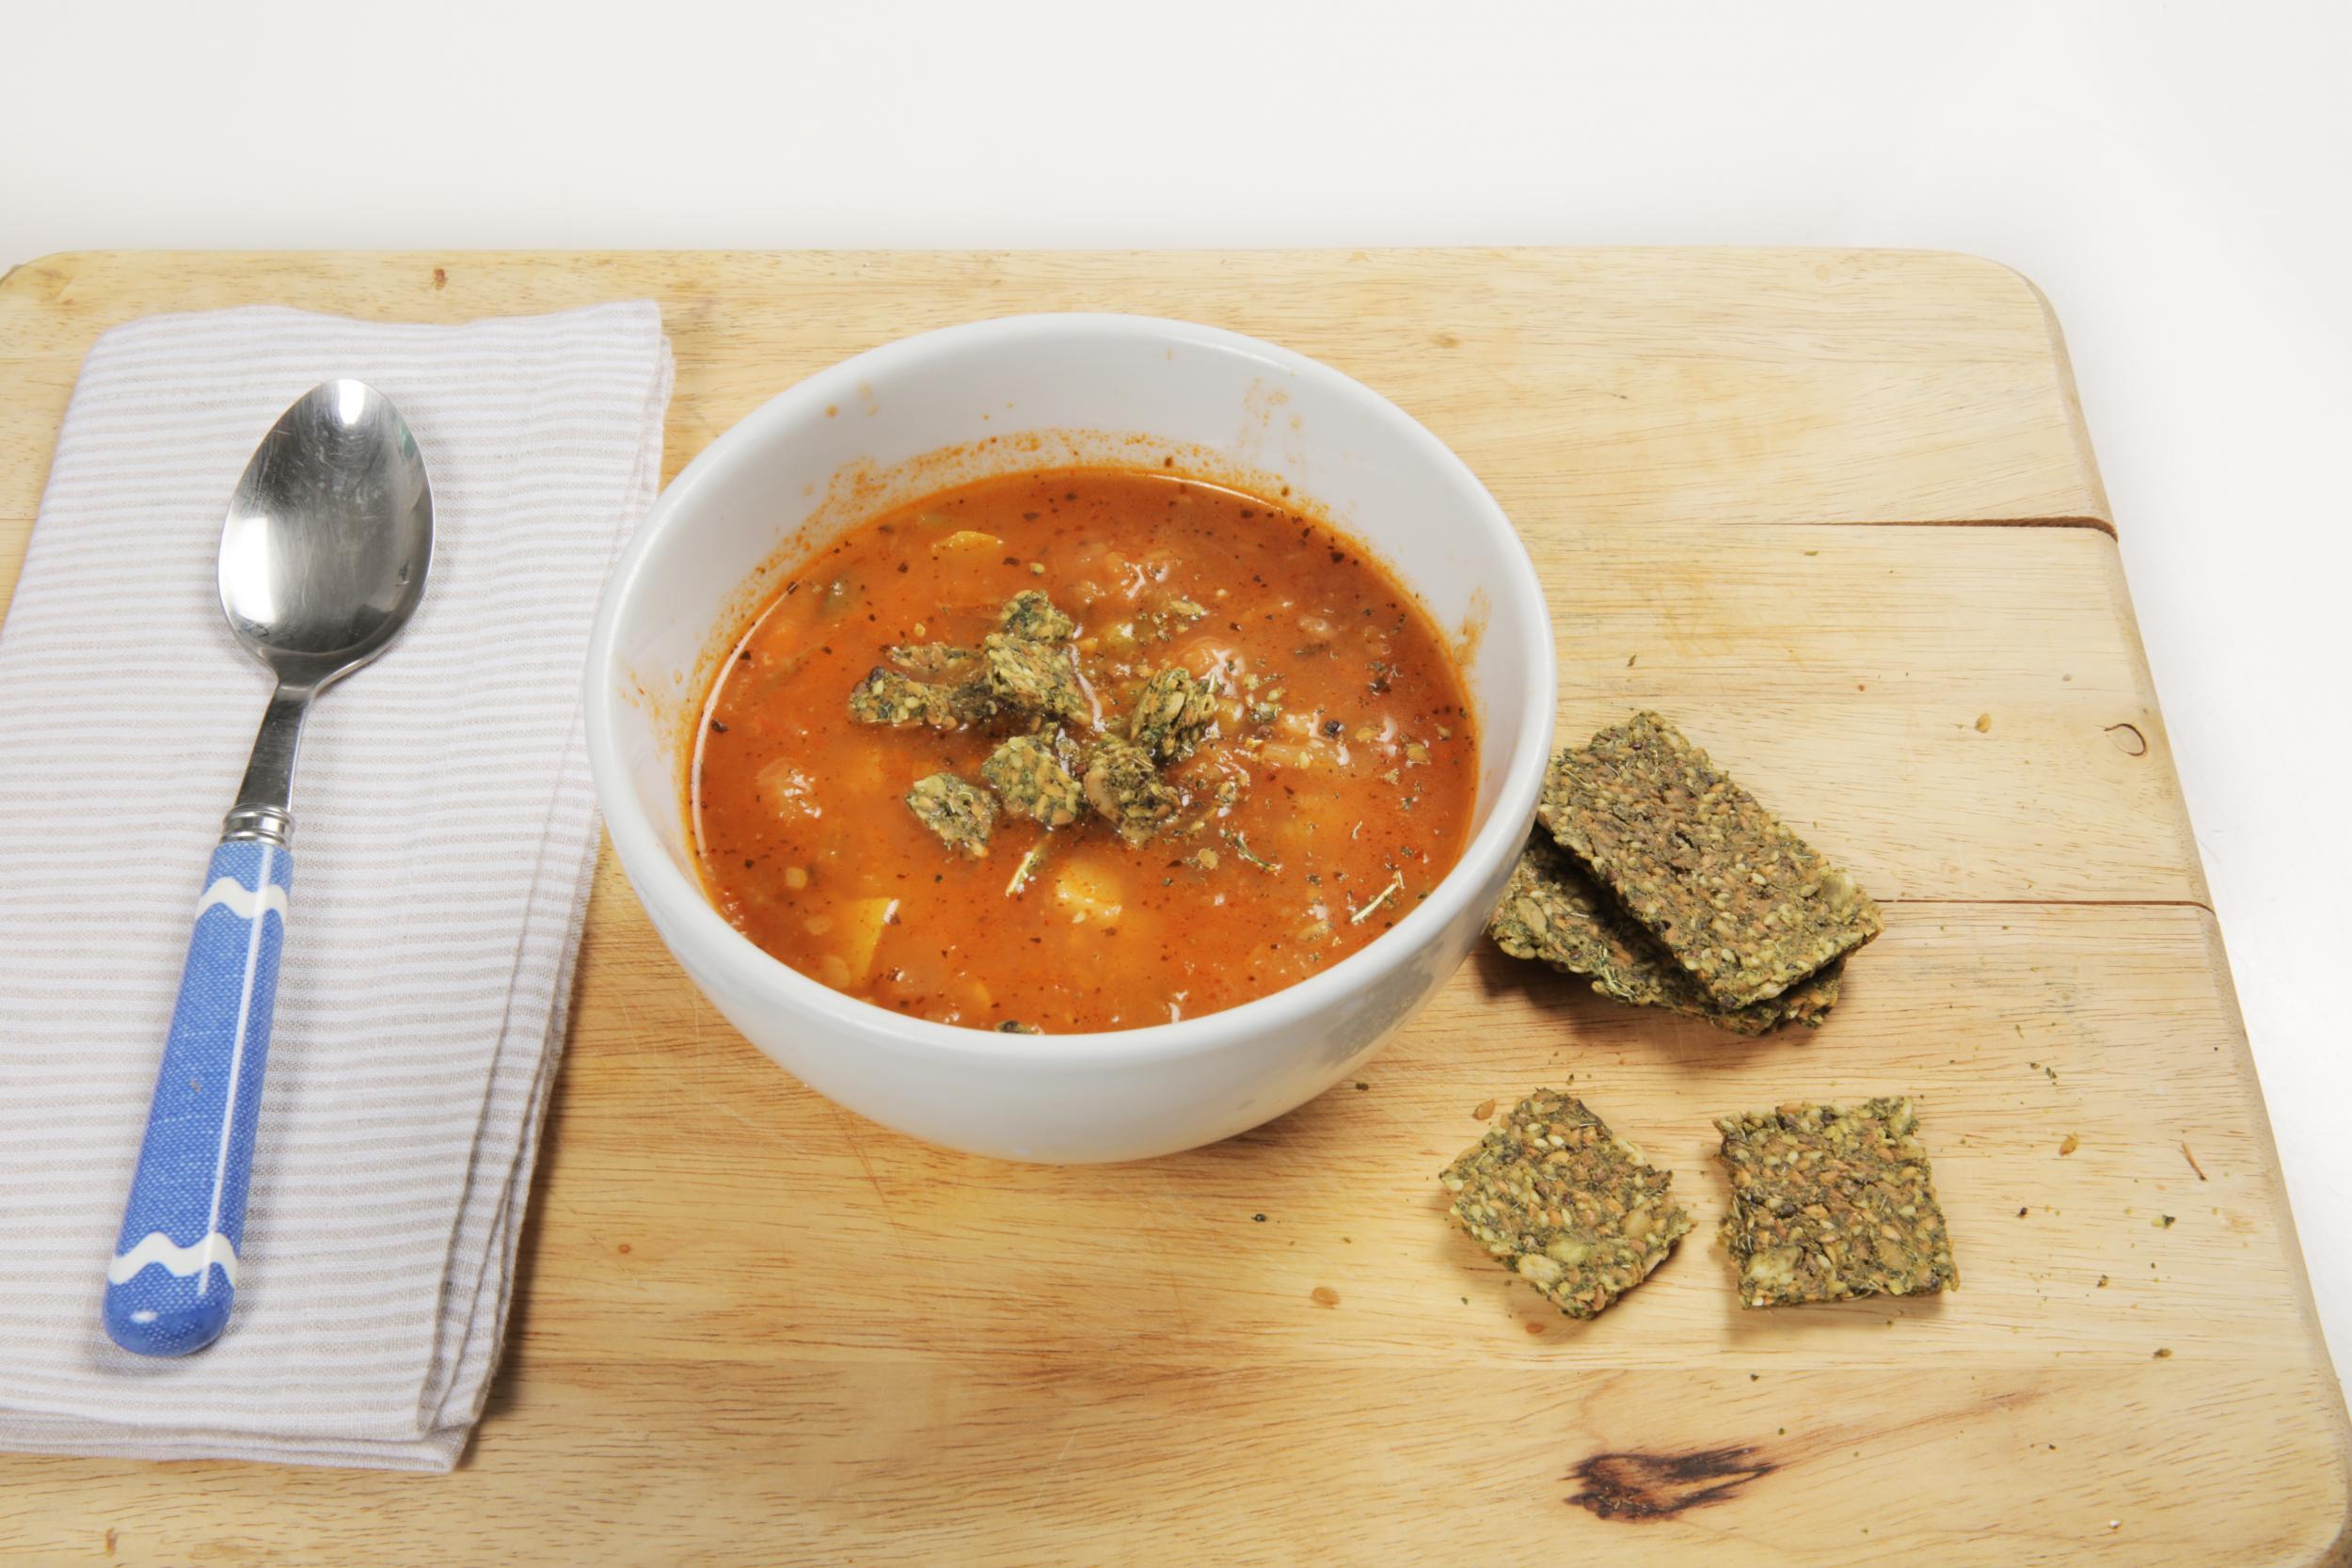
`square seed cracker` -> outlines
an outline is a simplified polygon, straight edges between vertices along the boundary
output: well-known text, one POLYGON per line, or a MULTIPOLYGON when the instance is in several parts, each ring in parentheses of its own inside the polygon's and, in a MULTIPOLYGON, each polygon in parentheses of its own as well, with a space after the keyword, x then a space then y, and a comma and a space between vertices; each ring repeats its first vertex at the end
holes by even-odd
POLYGON ((1722 1007, 1736 1009, 1773 996, 1880 933, 1879 909, 1851 880, 1772 816, 1660 716, 1645 711, 1555 757, 1539 807, 1541 820, 1562 846, 1575 854, 1722 1007))
POLYGON ((1724 1008, 1564 850, 1538 832, 1529 842, 1488 924, 1489 935, 1503 951, 1588 979, 1595 992, 1630 1005, 1662 1008, 1700 1018, 1716 1027, 1741 1036, 1758 1036, 1788 1021, 1818 1028, 1839 995, 1842 959, 1836 959, 1778 995, 1740 1008, 1724 1008))
POLYGON ((1723 1155, 1730 1179, 1733 1203, 1721 1230, 1726 1246, 1740 1267, 1740 1296, 1746 1307, 1762 1307, 1831 1301, 1872 1294, 1906 1295, 1936 1292, 1958 1286, 1956 1265, 1911 1101, 1895 1096, 1847 1105, 1788 1104, 1771 1112, 1719 1118, 1723 1155))
POLYGON ((1652 1168, 1576 1098, 1538 1088, 1442 1173, 1455 1220, 1493 1256, 1571 1318, 1592 1319, 1648 1275, 1692 1227, 1691 1217, 1669 1195, 1673 1174, 1652 1168))

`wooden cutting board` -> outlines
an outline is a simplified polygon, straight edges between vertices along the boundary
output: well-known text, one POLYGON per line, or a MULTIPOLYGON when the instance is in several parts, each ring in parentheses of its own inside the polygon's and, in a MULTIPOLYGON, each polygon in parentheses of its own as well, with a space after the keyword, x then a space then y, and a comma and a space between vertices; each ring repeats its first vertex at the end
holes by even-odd
POLYGON ((2347 1432, 2063 348, 2043 300, 2020 277, 1985 261, 1934 254, 1616 250, 1025 255, 72 255, 24 265, 0 283, 0 590, 12 581, 80 356, 104 327, 144 313, 268 301, 378 319, 449 321, 639 295, 660 299, 678 355, 667 467, 801 375, 885 340, 974 316, 1067 308, 1173 313, 1283 341, 1364 380, 1423 420, 1481 474, 1526 535, 1557 617, 1565 736, 1648 705, 1666 711, 1885 901, 1889 919, 1826 1031, 1750 1041, 1609 1006, 1566 981, 1483 952, 1363 1078, 1255 1132, 1188 1155, 1119 1168, 1026 1168, 922 1148, 834 1109, 756 1054, 703 1004, 660 946, 609 859, 599 877, 505 1370, 465 1466, 445 1480, 223 1465, 0 1459, 0 1552, 13 1560, 285 1563, 1455 1563, 1469 1560, 2206 1564, 2344 1560, 2347 1432), (1917 1095, 1965 1286, 1939 1299, 1744 1312, 1710 1231, 1724 1201, 1710 1117, 1789 1099, 1917 1095), (1480 1132, 1474 1106, 1568 1084, 1677 1176, 1702 1227, 1649 1283, 1590 1325, 1565 1321, 1448 1229, 1434 1173, 1480 1132))

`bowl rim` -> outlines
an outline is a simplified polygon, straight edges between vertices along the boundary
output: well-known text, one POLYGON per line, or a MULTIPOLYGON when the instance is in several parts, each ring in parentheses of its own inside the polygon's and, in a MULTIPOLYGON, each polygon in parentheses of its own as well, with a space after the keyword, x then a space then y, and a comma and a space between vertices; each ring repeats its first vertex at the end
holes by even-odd
POLYGON ((1042 312, 978 319, 894 340, 819 371, 777 393, 711 440, 657 497, 609 574, 589 639, 583 698, 591 774, 623 870, 665 942, 693 940, 697 965, 707 964, 761 1004, 817 1013, 852 1033, 887 1038, 902 1048, 1029 1067, 1093 1068, 1209 1053, 1322 1013, 1348 993, 1375 983, 1438 937, 1502 861, 1518 854, 1549 761, 1558 680, 1549 609, 1523 539, 1475 473, 1434 434, 1395 403, 1353 378, 1303 354, 1235 332, 1177 319, 1120 312, 1042 312), (1134 334, 1152 343, 1211 349, 1259 360, 1277 372, 1316 382, 1328 394, 1368 409, 1414 455, 1462 481, 1473 503, 1462 525, 1488 531, 1511 569, 1479 584, 1491 596, 1490 627, 1508 599, 1540 644, 1525 705, 1515 717, 1486 715, 1486 732, 1516 736, 1518 750, 1485 824, 1425 899, 1390 928, 1336 964, 1267 994, 1213 1013, 1129 1029, 1035 1035, 1010 1034, 908 1017, 825 986, 760 948, 718 913, 699 883, 672 863, 622 764, 615 736, 627 684, 614 648, 622 617, 644 578, 647 564, 723 468, 834 404, 854 401, 858 386, 902 374, 943 352, 1099 337, 1134 334))

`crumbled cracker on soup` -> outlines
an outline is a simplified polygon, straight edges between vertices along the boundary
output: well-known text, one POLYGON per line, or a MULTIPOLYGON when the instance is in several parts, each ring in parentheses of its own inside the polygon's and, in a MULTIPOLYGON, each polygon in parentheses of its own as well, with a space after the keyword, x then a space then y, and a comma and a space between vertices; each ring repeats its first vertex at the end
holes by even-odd
POLYGON ((1442 1173, 1454 1218, 1496 1259, 1573 1319, 1594 1318, 1649 1275, 1692 1227, 1691 1215, 1670 1197, 1672 1173, 1652 1168, 1578 1099, 1538 1088, 1442 1173))
POLYGON ((1004 607, 997 621, 1000 632, 1030 641, 1056 642, 1067 641, 1074 635, 1076 625, 1074 620, 1056 607, 1043 591, 1028 590, 1018 594, 1004 607))
POLYGON ((1003 705, 1027 714, 1052 720, 1077 719, 1085 714, 1086 706, 1067 644, 1039 641, 1007 633, 990 633, 984 640, 983 653, 988 691, 1003 705))
POLYGON ((900 670, 936 681, 963 682, 981 680, 985 674, 978 650, 934 641, 922 643, 893 645, 885 650, 885 657, 900 670))
POLYGON ((1818 1028, 1839 993, 1842 958, 1793 984, 1780 995, 1739 1008, 1724 1008, 1564 850, 1539 832, 1528 843, 1488 923, 1489 935, 1503 951, 1588 979, 1595 992, 1635 1006, 1659 1007, 1700 1018, 1716 1027, 1743 1036, 1760 1035, 1788 1021, 1818 1028))
POLYGON ((1078 780, 1063 767, 1050 739, 1034 736, 1019 736, 1004 740, 981 765, 981 778, 996 794, 1010 816, 1031 819, 1049 828, 1064 827, 1076 820, 1086 801, 1078 780))
POLYGON ((1098 742, 1089 753, 1082 782, 1088 802, 1130 843, 1141 843, 1152 836, 1173 816, 1178 803, 1176 794, 1160 778, 1149 753, 1131 742, 1112 736, 1098 742))
POLYGON ((850 692, 848 708, 853 721, 861 723, 905 727, 918 725, 945 731, 984 721, 994 715, 995 703, 986 685, 976 681, 951 686, 925 684, 894 670, 877 667, 850 692))
POLYGON ((1170 765, 1188 756, 1215 723, 1217 710, 1216 691, 1210 682, 1194 676, 1180 667, 1170 666, 1151 675, 1136 697, 1128 720, 1128 737, 1160 765, 1170 765))
POLYGON ((1547 829, 1621 899, 1622 904, 1725 1009, 1771 998, 1880 933, 1879 909, 1851 879, 1767 811, 1661 717, 1645 711, 1555 757, 1538 811, 1547 829))
POLYGON ((1894 1096, 1848 1105, 1788 1104, 1775 1111, 1718 1118, 1733 1202, 1721 1228, 1724 1243, 1740 1266, 1740 1297, 1749 1307, 1824 1302, 1866 1295, 1931 1293, 1957 1287, 1957 1270, 1911 1101, 1894 1096))
POLYGON ((925 777, 911 787, 904 799, 912 811, 946 845, 975 858, 985 856, 997 808, 993 800, 985 792, 951 773, 943 772, 925 777))

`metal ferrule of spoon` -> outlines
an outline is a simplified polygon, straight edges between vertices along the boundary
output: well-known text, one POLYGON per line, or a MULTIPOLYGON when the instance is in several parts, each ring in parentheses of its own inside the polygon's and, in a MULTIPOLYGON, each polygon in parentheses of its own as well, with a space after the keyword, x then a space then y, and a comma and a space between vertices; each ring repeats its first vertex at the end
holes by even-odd
POLYGON ((244 781, 206 872, 139 1157, 107 1278, 103 1316, 108 1337, 126 1350, 155 1357, 184 1354, 213 1343, 227 1327, 233 1301, 280 956, 287 937, 293 868, 291 791, 297 741, 310 702, 330 684, 373 658, 399 635, 422 595, 433 546, 433 511, 426 471, 408 428, 389 401, 359 380, 337 380, 319 385, 287 409, 261 442, 236 489, 222 533, 217 578, 222 606, 237 641, 277 677, 244 781))

